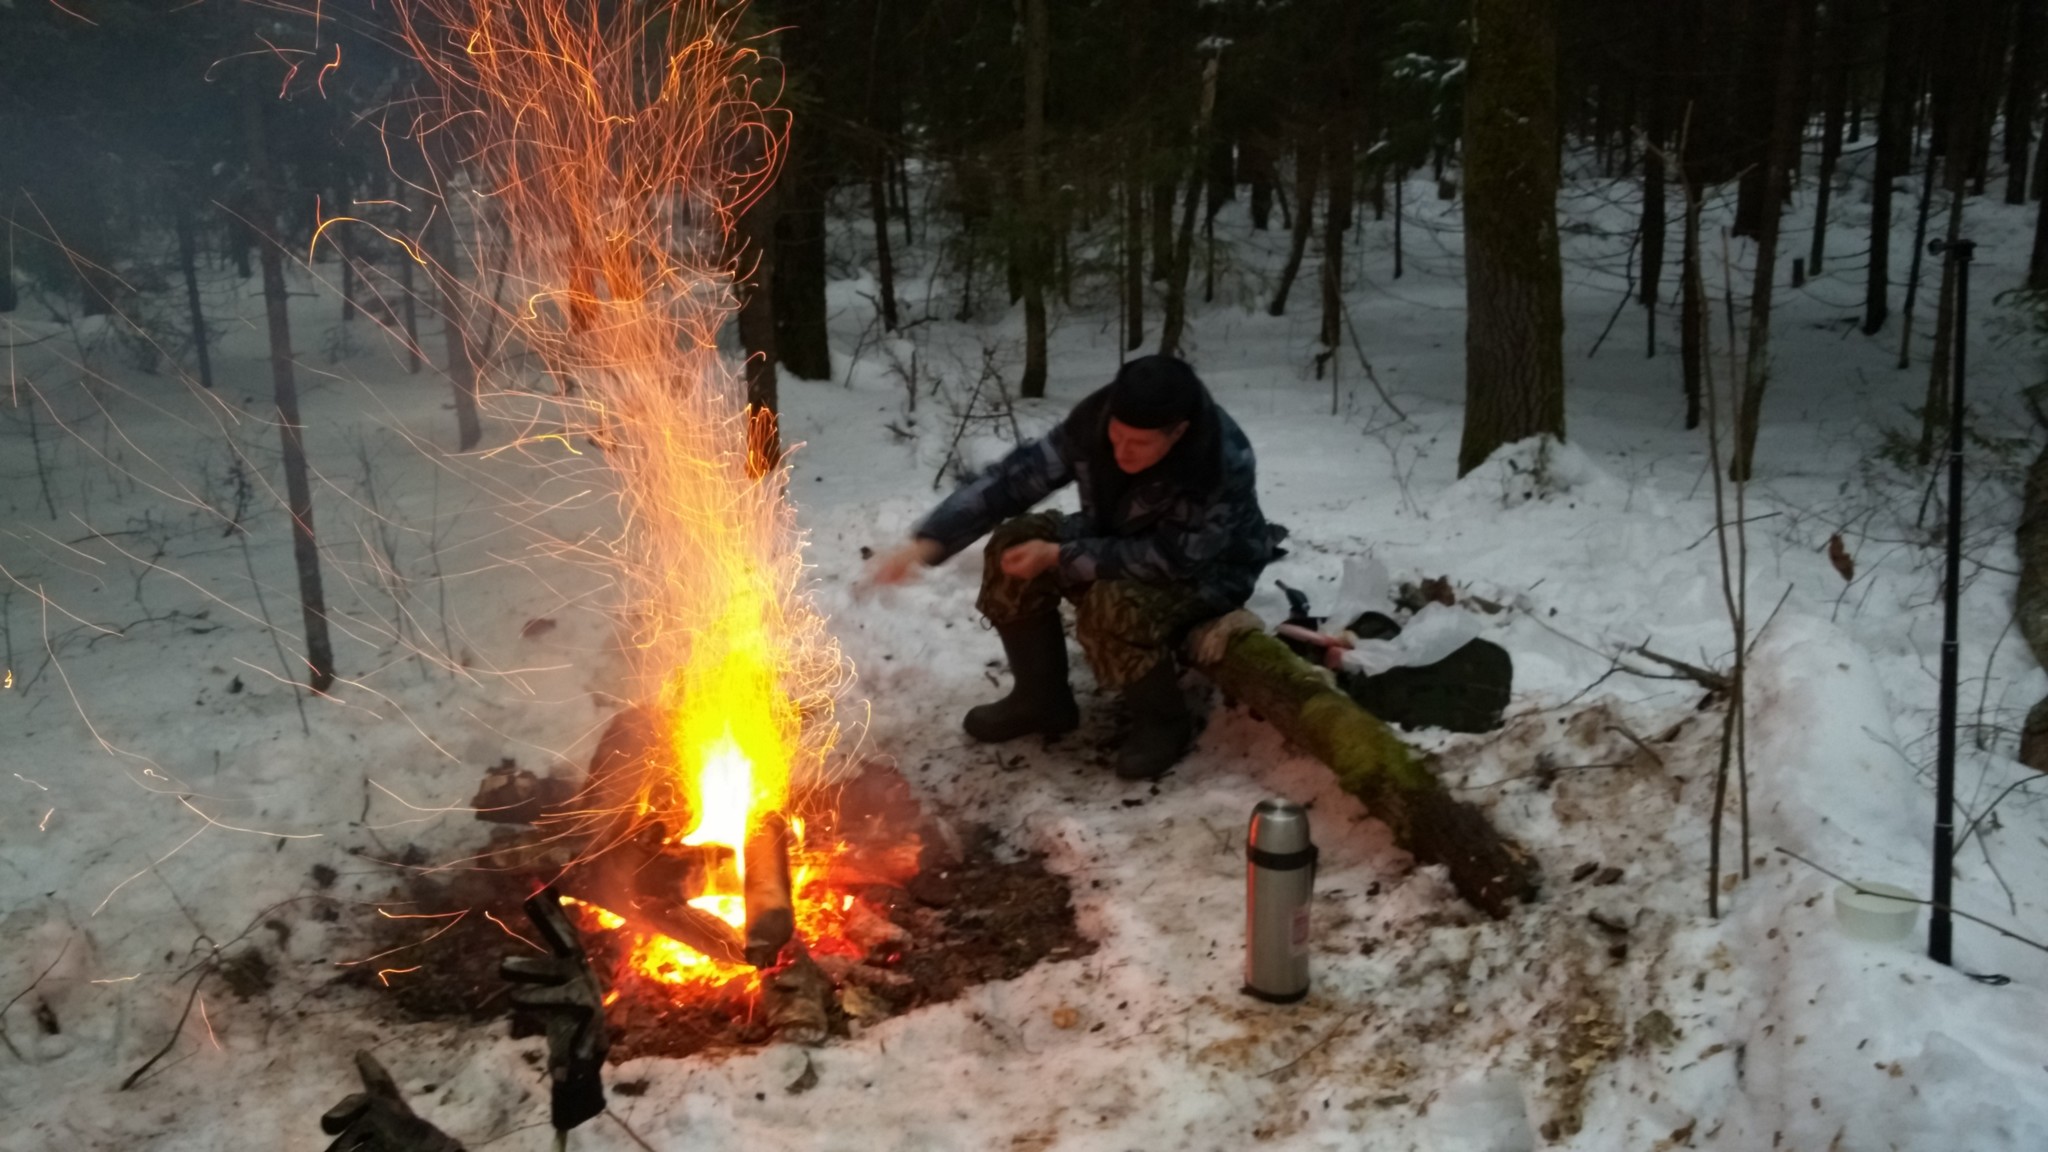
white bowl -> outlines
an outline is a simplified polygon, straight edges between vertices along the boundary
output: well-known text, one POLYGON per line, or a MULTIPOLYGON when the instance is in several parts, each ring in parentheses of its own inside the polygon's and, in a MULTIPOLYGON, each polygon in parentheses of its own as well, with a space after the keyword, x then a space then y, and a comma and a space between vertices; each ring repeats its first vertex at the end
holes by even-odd
POLYGON ((1834 900, 1838 920, 1845 934, 1860 939, 1888 942, 1905 940, 1915 929, 1921 905, 1914 902, 1916 894, 1904 888, 1877 882, 1861 882, 1855 885, 1843 884, 1835 889, 1834 900))

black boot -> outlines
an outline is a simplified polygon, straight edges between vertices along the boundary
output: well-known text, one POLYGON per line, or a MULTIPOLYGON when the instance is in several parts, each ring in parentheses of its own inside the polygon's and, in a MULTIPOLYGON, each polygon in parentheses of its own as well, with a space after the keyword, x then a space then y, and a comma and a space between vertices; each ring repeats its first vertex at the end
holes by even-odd
POLYGON ((1151 671, 1125 689, 1123 697, 1131 717, 1131 730, 1119 751, 1116 773, 1125 780, 1150 780, 1163 774, 1185 754, 1193 738, 1193 721, 1179 686, 1178 667, 1170 655, 1151 671))
POLYGON ((1063 735, 1079 725, 1079 709, 1068 682, 1068 660, 1065 638, 1056 612, 996 628, 1012 669, 1014 684, 1011 693, 1000 701, 973 707, 965 715, 963 727, 974 740, 991 743, 1003 742, 1034 733, 1050 737, 1063 735))

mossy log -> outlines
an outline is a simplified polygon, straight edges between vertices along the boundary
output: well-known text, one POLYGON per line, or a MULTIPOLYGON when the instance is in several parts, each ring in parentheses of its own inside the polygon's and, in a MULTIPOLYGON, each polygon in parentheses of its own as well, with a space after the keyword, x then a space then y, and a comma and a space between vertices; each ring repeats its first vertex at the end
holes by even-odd
POLYGON ((1459 894, 1493 918, 1505 918, 1516 901, 1534 897, 1538 873, 1528 852, 1496 831, 1478 807, 1452 797, 1430 770, 1429 757, 1407 746, 1393 731, 1328 682, 1322 673, 1262 630, 1235 635, 1216 663, 1197 666, 1226 693, 1243 703, 1335 772, 1342 789, 1359 799, 1392 830, 1396 843, 1423 863, 1444 865, 1459 894))

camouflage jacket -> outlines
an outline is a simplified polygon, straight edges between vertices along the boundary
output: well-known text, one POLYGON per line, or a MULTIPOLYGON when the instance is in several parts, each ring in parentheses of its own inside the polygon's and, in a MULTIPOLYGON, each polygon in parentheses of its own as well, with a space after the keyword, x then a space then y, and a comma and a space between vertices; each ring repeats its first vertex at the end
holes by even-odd
POLYGON ((1189 584, 1220 613, 1245 603, 1265 565, 1277 556, 1285 529, 1265 521, 1255 491, 1255 457, 1249 440, 1233 420, 1204 393, 1199 414, 1165 460, 1140 474, 1128 475, 1117 466, 1108 437, 1108 387, 1083 399, 1063 422, 1041 438, 1021 445, 977 478, 963 485, 921 521, 913 534, 939 543, 943 559, 956 554, 1006 519, 1024 512, 1067 483, 1078 485, 1081 512, 1062 521, 1059 575, 1063 584, 1078 585, 1106 579, 1189 584))

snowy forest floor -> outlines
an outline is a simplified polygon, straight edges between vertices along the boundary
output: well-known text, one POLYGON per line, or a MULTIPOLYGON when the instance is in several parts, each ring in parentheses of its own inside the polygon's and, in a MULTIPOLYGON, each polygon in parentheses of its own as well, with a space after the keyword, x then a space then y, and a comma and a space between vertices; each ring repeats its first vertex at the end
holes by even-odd
MULTIPOLYGON (((1314 378, 1314 254, 1284 318, 1264 314, 1286 235, 1252 231, 1238 205, 1220 217, 1217 302, 1195 308, 1186 354, 1258 448, 1265 510, 1294 534, 1252 606, 1279 620, 1281 579, 1327 604, 1345 558, 1373 553, 1399 581, 1439 576, 1504 607, 1484 627, 1516 660, 1508 726, 1490 735, 1412 734, 1444 757, 1448 782, 1536 853, 1543 899, 1502 923, 1481 919, 1304 756, 1243 711, 1213 707, 1194 754, 1154 786, 1119 783, 1104 766, 1110 707, 1081 667, 1085 729, 1055 745, 973 746, 957 717, 1002 684, 998 647, 973 608, 979 553, 881 594, 861 588, 862 551, 895 544, 942 490, 951 455, 979 465, 1004 450, 1006 422, 957 423, 985 361, 1017 375, 1019 316, 952 322, 958 287, 917 244, 899 289, 916 328, 880 338, 862 225, 834 232, 833 381, 783 381, 784 427, 817 600, 861 674, 847 713, 867 720, 858 751, 894 760, 927 803, 1065 875, 1092 952, 866 1028, 811 1053, 784 1044, 714 1059, 630 1061, 612 1073, 646 1087, 571 1137, 572 1148, 864 1149, 1413 1148, 2037 1149, 2048 1146, 2048 956, 1967 922, 1956 925, 1957 971, 1925 960, 1926 917, 1902 945, 1849 940, 1835 924, 1829 879, 1777 851, 1926 893, 1940 624, 1937 498, 1900 446, 1916 436, 1937 267, 1921 287, 1913 369, 1896 370, 1899 323, 1861 335, 1863 202, 1840 202, 1827 272, 1780 298, 1749 519, 1751 868, 1730 833, 1721 920, 1707 918, 1708 816, 1721 715, 1696 684, 1617 672, 1611 654, 1633 644, 1717 668, 1730 660, 1704 433, 1683 430, 1675 318, 1666 304, 1647 360, 1641 308, 1625 306, 1636 185, 1582 177, 1563 201, 1568 444, 1513 446, 1458 480, 1464 321, 1459 216, 1418 179, 1407 197, 1405 276, 1391 279, 1391 221, 1363 221, 1348 261, 1350 319, 1399 417, 1344 350, 1336 384, 1314 378), (1244 822, 1257 799, 1277 793, 1309 804, 1321 853, 1310 998, 1277 1008, 1240 996, 1244 822), (1837 532, 1856 564, 1847 581, 1825 554, 1837 532)), ((385 898, 403 860, 451 861, 477 850, 488 831, 463 807, 488 765, 580 766, 616 704, 621 667, 601 573, 562 561, 559 546, 609 529, 603 501, 540 466, 557 445, 455 458, 446 387, 360 321, 344 334, 331 291, 308 278, 293 311, 342 682, 331 700, 298 698, 271 635, 298 627, 257 288, 219 272, 207 301, 223 328, 215 405, 164 368, 151 375, 103 320, 64 326, 33 307, 6 319, 11 379, 38 399, 0 407, 0 608, 9 686, 0 701, 0 857, 1 1149, 315 1146, 319 1114, 355 1088, 350 1053, 374 1049, 422 1115, 477 1150, 548 1147, 539 1040, 511 1041, 501 1024, 394 1025, 338 974, 367 963, 405 980, 405 954, 373 957, 332 908, 385 898), (268 970, 246 984, 194 966, 254 949, 268 970)), ((2048 814, 2013 756, 2020 719, 2048 682, 2011 627, 2018 478, 2034 449, 2019 391, 2041 377, 2031 317, 2000 295, 2020 284, 2034 213, 1974 200, 1973 457, 1963 601, 1962 822, 2000 802, 1958 853, 1957 906, 2037 938, 2048 935, 2048 814)), ((1049 398, 1016 407, 1028 436, 1111 376, 1119 359, 1115 297, 1084 277, 1071 306, 1055 306, 1049 398)), ((1810 187, 1787 222, 1787 252, 1804 252, 1810 187)))

